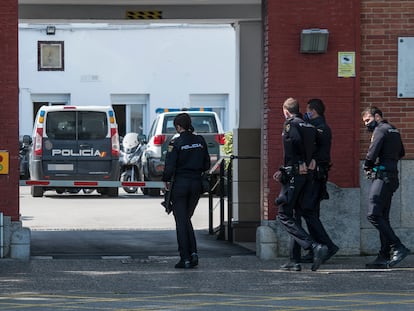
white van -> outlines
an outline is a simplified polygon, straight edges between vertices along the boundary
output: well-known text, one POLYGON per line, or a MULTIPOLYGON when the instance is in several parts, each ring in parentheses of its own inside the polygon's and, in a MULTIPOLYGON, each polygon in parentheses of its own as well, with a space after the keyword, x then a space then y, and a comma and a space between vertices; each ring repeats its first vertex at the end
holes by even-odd
MULTIPOLYGON (((120 151, 118 130, 114 112, 111 106, 42 106, 38 111, 34 125, 32 148, 30 154, 30 175, 32 180, 69 180, 74 181, 78 180, 99 181, 119 181, 119 157, 120 151)), ((31 193, 33 197, 42 197, 45 190, 56 190, 59 194, 67 191, 72 192, 80 189, 56 187, 31 186, 31 193)), ((100 187, 96 189, 99 193, 114 197, 118 196, 118 187, 100 187)))

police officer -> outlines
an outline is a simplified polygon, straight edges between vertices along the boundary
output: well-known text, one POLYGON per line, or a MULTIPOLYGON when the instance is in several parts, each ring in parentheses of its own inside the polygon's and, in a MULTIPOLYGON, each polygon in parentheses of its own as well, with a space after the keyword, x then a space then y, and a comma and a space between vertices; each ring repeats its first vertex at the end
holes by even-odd
POLYGON ((332 136, 330 127, 327 125, 324 114, 325 110, 325 106, 322 100, 316 98, 308 101, 307 107, 307 111, 304 116, 304 120, 316 127, 316 148, 312 158, 316 160, 316 167, 310 174, 314 175, 309 183, 305 187, 303 199, 301 206, 301 213, 307 225, 310 235, 318 242, 328 247, 328 255, 322 260, 325 262, 338 252, 339 247, 333 243, 320 220, 320 204, 321 200, 330 198, 327 192, 326 185, 328 178, 328 174, 331 164, 331 156, 330 156, 332 136))
POLYGON ((191 220, 202 191, 202 181, 201 174, 210 168, 210 158, 205 140, 202 136, 194 134, 190 116, 186 113, 179 113, 174 120, 174 125, 180 136, 172 139, 168 147, 162 181, 164 181, 166 190, 171 191, 172 210, 175 218, 178 247, 180 256, 180 260, 175 266, 175 268, 192 268, 198 265, 198 257, 196 240, 191 220), (173 183, 170 182, 174 179, 173 183))
MULTIPOLYGON (((282 183, 281 193, 275 202, 278 207, 278 216, 281 223, 285 228, 290 236, 303 248, 307 250, 312 250, 314 255, 312 267, 312 271, 316 271, 327 254, 328 250, 326 246, 316 242, 300 225, 299 216, 296 219, 295 214, 302 196, 304 188, 309 179, 308 174, 308 166, 312 169, 314 165, 312 157, 314 151, 315 137, 315 128, 307 123, 305 123, 300 117, 298 101, 292 98, 287 98, 283 104, 283 112, 286 119, 283 130, 282 137, 284 153, 284 165, 280 170, 275 173, 274 178, 282 183)), ((284 270, 291 270, 300 271, 301 267, 299 263, 300 258, 300 254, 294 252, 293 243, 290 243, 290 262, 280 267, 284 270)))
POLYGON ((371 142, 365 160, 364 167, 367 177, 372 178, 372 183, 370 187, 367 218, 378 231, 380 236, 381 247, 377 256, 373 262, 366 265, 367 268, 382 268, 393 267, 404 259, 410 252, 401 242, 393 230, 390 223, 389 217, 392 198, 393 194, 399 186, 397 163, 405 154, 404 148, 399 131, 385 120, 381 110, 373 106, 365 109, 361 114, 362 120, 369 131, 372 132, 371 142))

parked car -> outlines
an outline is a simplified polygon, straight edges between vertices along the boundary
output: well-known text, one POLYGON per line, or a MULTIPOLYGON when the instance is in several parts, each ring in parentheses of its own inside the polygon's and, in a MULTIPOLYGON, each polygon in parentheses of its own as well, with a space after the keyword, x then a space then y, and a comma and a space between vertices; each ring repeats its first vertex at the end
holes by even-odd
MULTIPOLYGON (((33 142, 30 154, 30 172, 32 180, 68 180, 73 181, 77 180, 100 181, 119 181, 119 159, 120 151, 118 131, 114 112, 111 106, 42 106, 39 110, 34 125, 33 142)), ((54 190, 58 193, 68 192, 77 193, 80 189, 70 187, 66 188, 49 186, 32 186, 31 193, 33 197, 42 197, 45 190, 54 190)), ((118 196, 118 187, 100 187, 95 189, 100 193, 114 197, 118 196)), ((93 189, 89 185, 86 189, 93 189)))
MULTIPOLYGON (((141 181, 160 181, 164 170, 164 165, 165 157, 168 145, 172 137, 177 133, 174 126, 173 121, 175 117, 178 113, 185 112, 189 114, 192 120, 192 124, 196 133, 201 135, 205 138, 210 156, 212 167, 217 162, 222 155, 222 149, 225 139, 224 131, 221 122, 216 113, 208 109, 198 110, 186 110, 174 109, 174 111, 160 112, 154 120, 148 135, 147 140, 143 154, 141 158, 141 181)), ((160 194, 160 189, 156 188, 143 188, 144 194, 155 196, 160 194)), ((213 185, 219 176, 219 169, 216 169, 211 176, 211 182, 213 185)))

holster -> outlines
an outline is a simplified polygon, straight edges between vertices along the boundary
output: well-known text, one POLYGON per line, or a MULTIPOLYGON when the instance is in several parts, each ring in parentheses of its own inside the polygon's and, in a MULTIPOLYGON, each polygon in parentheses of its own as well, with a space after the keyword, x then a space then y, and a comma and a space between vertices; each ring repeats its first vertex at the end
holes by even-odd
POLYGON ((392 178, 396 178, 397 177, 397 173, 384 171, 382 170, 379 170, 375 171, 375 178, 377 178, 383 180, 386 184, 390 183, 390 179, 392 178))
POLYGON ((297 165, 293 165, 295 166, 282 166, 278 169, 282 173, 280 181, 282 184, 286 184, 290 182, 292 182, 292 178, 297 175, 299 174, 299 166, 297 165))
POLYGON ((315 180, 322 181, 320 182, 325 182, 328 180, 328 176, 329 168, 328 166, 320 166, 318 165, 315 170, 314 175, 315 180))

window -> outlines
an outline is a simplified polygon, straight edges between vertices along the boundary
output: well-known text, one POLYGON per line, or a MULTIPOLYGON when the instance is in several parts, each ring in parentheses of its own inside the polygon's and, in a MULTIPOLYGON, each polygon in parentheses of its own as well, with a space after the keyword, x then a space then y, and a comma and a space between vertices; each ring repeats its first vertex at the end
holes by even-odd
POLYGON ((102 139, 106 137, 108 133, 108 124, 106 112, 100 112, 82 111, 78 112, 72 111, 59 111, 57 112, 48 112, 46 120, 46 133, 49 138, 60 140, 76 140, 78 138, 83 140, 102 139))

